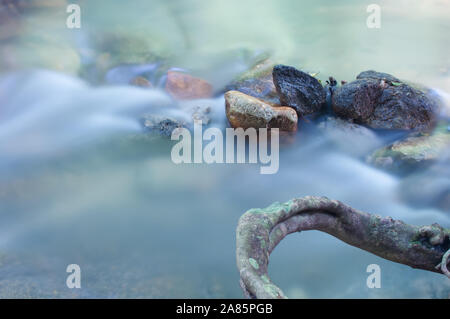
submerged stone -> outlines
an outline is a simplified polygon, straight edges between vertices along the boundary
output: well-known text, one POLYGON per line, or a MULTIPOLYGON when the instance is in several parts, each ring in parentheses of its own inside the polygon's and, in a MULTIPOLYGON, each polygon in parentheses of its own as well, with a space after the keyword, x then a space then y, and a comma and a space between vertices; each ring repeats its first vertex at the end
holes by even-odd
POLYGON ((129 83, 132 85, 144 88, 152 88, 152 84, 149 80, 144 77, 140 76, 139 76, 135 78, 129 83))
POLYGON ((163 136, 170 137, 172 133, 175 129, 180 128, 186 127, 187 124, 174 118, 152 114, 145 114, 142 118, 143 124, 146 130, 151 133, 163 136))
POLYGON ((166 90, 173 98, 181 100, 188 99, 195 99, 208 98, 212 96, 213 90, 212 86, 206 81, 202 79, 194 77, 186 73, 175 71, 168 71, 167 75, 166 86, 165 85, 166 90))
POLYGON ((226 108, 226 114, 230 123, 233 128, 241 128, 245 129, 250 128, 278 128, 282 131, 295 132, 297 128, 298 117, 294 109, 273 104, 237 91, 230 91, 225 94, 226 108))
POLYGON ((359 124, 363 124, 376 129, 402 129, 422 131, 428 131, 432 129, 436 122, 436 114, 439 108, 437 102, 423 91, 406 83, 389 74, 372 71, 365 71, 358 75, 356 80, 340 87, 333 92, 332 103, 333 110, 339 117, 353 121, 359 124))
POLYGON ((376 151, 368 158, 368 162, 378 167, 399 172, 404 172, 419 167, 428 166, 439 159, 450 147, 450 132, 446 129, 446 125, 444 124, 437 127, 432 135, 416 134, 405 139, 397 141, 390 145, 376 151))
POLYGON ((273 69, 273 80, 282 105, 286 105, 295 109, 299 115, 303 116, 318 112, 322 109, 322 107, 326 102, 326 91, 318 80, 312 76, 293 67, 282 65, 276 65, 273 69))

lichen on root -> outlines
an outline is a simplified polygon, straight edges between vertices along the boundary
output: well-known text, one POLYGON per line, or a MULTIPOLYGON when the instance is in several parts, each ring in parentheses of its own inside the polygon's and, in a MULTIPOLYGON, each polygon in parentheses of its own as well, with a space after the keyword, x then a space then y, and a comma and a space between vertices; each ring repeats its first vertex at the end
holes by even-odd
POLYGON ((445 229, 437 224, 422 227, 414 226, 395 220, 390 217, 383 217, 359 211, 340 202, 323 197, 307 197, 295 199, 283 204, 275 203, 265 209, 252 209, 246 212, 239 220, 236 236, 237 244, 237 266, 240 273, 240 284, 246 297, 251 298, 269 299, 274 298, 287 298, 282 290, 273 283, 268 275, 268 264, 270 254, 280 241, 290 233, 308 230, 317 230, 325 232, 351 245, 372 253, 383 258, 415 268, 441 273, 448 275, 447 263, 450 256, 450 229, 445 229))

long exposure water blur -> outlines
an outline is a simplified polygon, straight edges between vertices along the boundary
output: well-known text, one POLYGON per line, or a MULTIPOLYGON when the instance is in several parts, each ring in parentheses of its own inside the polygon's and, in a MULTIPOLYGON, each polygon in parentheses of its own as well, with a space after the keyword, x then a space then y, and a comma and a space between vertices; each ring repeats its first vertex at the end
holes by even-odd
MULTIPOLYGON (((15 15, 3 8, 0 36, 0 298, 117 298, 242 298, 235 256, 235 231, 238 219, 248 209, 307 195, 326 196, 367 212, 395 218, 417 225, 437 223, 450 228, 450 214, 443 207, 407 203, 401 195, 406 178, 366 164, 366 157, 375 150, 394 141, 401 132, 385 132, 366 136, 326 134, 307 121, 301 122, 294 141, 281 145, 279 172, 273 175, 259 175, 259 164, 173 164, 170 155, 174 143, 170 138, 143 133, 139 114, 149 113, 178 118, 189 117, 183 110, 191 105, 207 105, 210 109, 211 127, 227 128, 223 95, 220 89, 262 56, 270 56, 272 60, 313 72, 324 82, 331 75, 340 80, 352 81, 359 72, 371 69, 389 73, 431 87, 445 100, 450 92, 450 0, 377 1, 383 10, 381 29, 366 28, 368 1, 228 0, 151 0, 98 0, 80 2, 82 22, 81 29, 67 29, 66 1, 44 1, 47 5, 27 8, 15 15), (124 65, 140 62, 156 83, 164 78, 156 70, 175 68, 186 70, 209 81, 218 92, 214 98, 188 102, 174 102, 158 85, 148 90, 127 85, 129 67, 103 78, 99 70, 103 64, 114 63, 98 49, 114 45, 131 49, 119 62, 124 65), (67 289, 66 284, 66 266, 77 263, 82 269, 82 289, 67 289), (148 52, 148 64, 135 60, 134 50, 148 52)), ((348 245, 324 233, 309 231, 288 236, 272 254, 269 271, 272 279, 292 298, 449 298, 450 282, 444 276, 393 263, 348 245), (382 271, 382 289, 369 289, 366 284, 368 264, 379 264, 382 271)))

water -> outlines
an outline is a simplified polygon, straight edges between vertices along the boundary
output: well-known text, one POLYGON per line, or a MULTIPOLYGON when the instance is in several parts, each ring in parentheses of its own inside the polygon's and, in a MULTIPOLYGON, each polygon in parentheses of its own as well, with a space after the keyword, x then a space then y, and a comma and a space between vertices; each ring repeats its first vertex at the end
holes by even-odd
MULTIPOLYGON (((0 297, 108 297, 156 297, 241 298, 235 262, 235 230, 239 217, 248 209, 307 195, 329 196, 367 212, 392 216, 414 224, 439 223, 445 227, 450 225, 449 213, 430 207, 412 207, 404 203, 397 193, 402 179, 366 165, 363 158, 373 150, 389 142, 393 136, 362 136, 326 134, 303 122, 294 143, 285 145, 280 150, 280 171, 274 175, 259 175, 259 165, 175 165, 169 157, 173 141, 144 134, 136 118, 144 112, 186 119, 188 107, 199 104, 211 106, 212 126, 225 128, 222 96, 207 100, 175 103, 159 88, 147 90, 121 85, 116 76, 107 86, 92 65, 100 59, 91 34, 114 33, 126 38, 137 38, 161 60, 158 71, 177 66, 207 79, 218 89, 267 51, 278 61, 319 72, 323 81, 330 75, 351 81, 361 70, 376 69, 431 86, 446 94, 450 91, 448 30, 450 3, 446 1, 382 1, 382 29, 367 30, 365 5, 357 1, 265 1, 264 5, 256 1, 133 1, 133 5, 109 1, 82 1, 83 26, 81 30, 66 30, 65 10, 49 9, 28 12, 23 19, 23 29, 1 43, 3 73, 0 79, 0 285, 0 297), (82 270, 82 290, 68 290, 65 284, 67 264, 79 264, 82 270), (78 59, 69 53, 73 46, 80 54, 78 59), (82 66, 82 76, 75 75, 76 64, 82 66), (21 56, 5 54, 19 49, 21 56), (33 36, 47 40, 32 41, 33 36)), ((270 276, 291 298, 446 298, 450 293, 450 283, 443 276, 391 263, 318 232, 306 232, 288 236, 272 254, 270 276), (366 288, 366 267, 374 262, 382 268, 382 288, 374 290, 366 288)), ((164 76, 155 71, 155 84, 164 76)), ((143 66, 144 72, 152 70, 151 66, 143 66)))

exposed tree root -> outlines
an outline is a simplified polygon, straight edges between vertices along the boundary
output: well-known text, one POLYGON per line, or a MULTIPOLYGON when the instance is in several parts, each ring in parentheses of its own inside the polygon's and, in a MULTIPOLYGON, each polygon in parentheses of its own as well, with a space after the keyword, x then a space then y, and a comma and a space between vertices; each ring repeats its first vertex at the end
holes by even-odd
POLYGON ((280 241, 290 233, 306 230, 319 230, 334 236, 350 245, 357 247, 389 260, 416 268, 450 275, 447 267, 447 263, 450 256, 450 229, 445 229, 437 224, 422 227, 409 225, 391 218, 370 214, 356 210, 338 201, 322 197, 306 197, 292 200, 283 204, 275 203, 264 209, 252 209, 248 211, 240 218, 237 229, 237 265, 240 272, 240 283, 246 297, 251 298, 286 298, 283 292, 269 279, 268 270, 269 255, 280 241))

